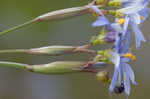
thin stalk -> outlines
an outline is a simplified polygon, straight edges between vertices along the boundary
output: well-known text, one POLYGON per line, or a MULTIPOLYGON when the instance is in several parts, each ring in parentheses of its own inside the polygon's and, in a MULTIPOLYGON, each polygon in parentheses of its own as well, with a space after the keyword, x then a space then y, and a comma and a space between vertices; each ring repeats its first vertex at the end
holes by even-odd
POLYGON ((31 20, 31 21, 26 22, 20 25, 18 25, 14 27, 8 29, 1 32, 0 31, 0 36, 3 36, 9 32, 14 31, 18 29, 22 28, 35 22, 37 22, 35 20, 31 20))
POLYGON ((10 50, 0 50, 0 54, 6 54, 9 53, 7 54, 12 53, 25 53, 26 49, 12 49, 10 50))
POLYGON ((25 67, 28 65, 20 63, 10 62, 0 61, 0 67, 8 67, 17 68, 25 70, 27 69, 25 67))

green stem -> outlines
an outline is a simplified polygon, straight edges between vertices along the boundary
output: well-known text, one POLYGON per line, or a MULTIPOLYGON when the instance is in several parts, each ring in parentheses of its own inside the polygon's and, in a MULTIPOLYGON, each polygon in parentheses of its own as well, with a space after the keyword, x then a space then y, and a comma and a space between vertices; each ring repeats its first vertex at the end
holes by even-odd
POLYGON ((24 69, 25 71, 25 67, 28 65, 19 63, 12 62, 8 62, 0 61, 0 67, 10 67, 15 68, 24 69))
POLYGON ((0 37, 5 35, 9 32, 14 31, 20 28, 22 28, 33 23, 37 21, 38 20, 31 20, 29 21, 24 23, 20 25, 18 25, 14 27, 8 29, 1 32, 0 33, 0 37))
POLYGON ((0 50, 0 54, 15 53, 23 53, 27 50, 23 49, 13 49, 11 50, 0 50))

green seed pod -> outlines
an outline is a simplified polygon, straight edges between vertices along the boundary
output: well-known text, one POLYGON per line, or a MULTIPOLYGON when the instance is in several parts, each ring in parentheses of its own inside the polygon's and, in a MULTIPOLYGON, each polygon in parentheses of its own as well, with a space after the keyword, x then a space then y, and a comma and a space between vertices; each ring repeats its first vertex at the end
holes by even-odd
POLYGON ((34 65, 33 65, 29 67, 27 67, 27 70, 37 73, 46 74, 61 74, 66 73, 81 72, 83 70, 83 66, 88 62, 74 61, 59 61, 57 62, 50 63, 48 64, 34 65))
POLYGON ((49 47, 44 47, 31 49, 26 51, 26 53, 35 54, 40 54, 53 55, 58 55, 68 53, 74 52, 72 51, 77 47, 69 46, 47 46, 49 47))
POLYGON ((77 7, 64 9, 50 12, 42 15, 36 18, 35 20, 46 21, 52 20, 61 19, 67 18, 80 15, 85 14, 88 12, 89 7, 85 6, 81 6, 83 7, 77 7))

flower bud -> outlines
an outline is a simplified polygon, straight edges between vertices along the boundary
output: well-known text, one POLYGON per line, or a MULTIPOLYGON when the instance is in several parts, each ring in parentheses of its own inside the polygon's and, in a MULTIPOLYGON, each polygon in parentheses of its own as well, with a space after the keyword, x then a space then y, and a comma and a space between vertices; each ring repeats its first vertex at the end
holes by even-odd
POLYGON ((109 1, 108 6, 116 7, 117 8, 121 7, 122 3, 121 2, 113 1, 109 1))
POLYGON ((105 42, 110 43, 114 43, 115 41, 115 32, 113 31, 109 32, 108 32, 105 37, 105 42))
POLYGON ((96 37, 97 36, 92 37, 91 41, 93 45, 103 44, 108 43, 114 43, 115 41, 115 32, 114 31, 110 31, 112 32, 108 32, 107 34, 100 34, 96 37))
POLYGON ((107 71, 100 71, 102 72, 98 72, 96 76, 98 80, 104 83, 108 82, 109 80, 109 75, 107 71))
POLYGON ((98 51, 98 55, 94 58, 94 61, 99 62, 97 61, 108 63, 110 63, 111 54, 111 50, 110 49, 108 50, 102 50, 98 51))
POLYGON ((110 10, 109 9, 108 14, 116 17, 123 17, 125 15, 119 11, 114 10, 110 10))

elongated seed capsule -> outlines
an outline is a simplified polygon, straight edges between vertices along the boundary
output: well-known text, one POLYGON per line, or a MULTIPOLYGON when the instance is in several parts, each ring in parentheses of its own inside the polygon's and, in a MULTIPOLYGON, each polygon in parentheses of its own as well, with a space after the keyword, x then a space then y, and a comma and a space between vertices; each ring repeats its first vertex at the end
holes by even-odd
POLYGON ((80 15, 84 14, 88 12, 89 6, 83 6, 81 7, 76 7, 64 9, 50 12, 42 15, 36 18, 35 20, 47 21, 48 20, 62 19, 66 18, 80 15))
MULTIPOLYGON (((90 9, 92 5, 84 5, 86 6, 76 7, 70 8, 58 10, 47 13, 37 17, 38 18, 33 19, 36 21, 38 20, 41 21, 46 21, 60 19, 69 18, 82 15, 90 13, 90 9)), ((100 8, 103 6, 100 5, 96 7, 100 8)))
POLYGON ((83 66, 88 62, 74 61, 59 61, 57 62, 53 62, 48 64, 34 65, 33 65, 29 67, 27 67, 27 70, 37 73, 46 74, 61 74, 66 73, 81 72, 83 70, 83 66))
MULTIPOLYGON (((87 63, 87 61, 56 61, 58 62, 54 62, 47 64, 34 65, 26 66, 26 69, 29 71, 37 73, 46 74, 60 74, 69 73, 82 72, 86 72, 88 71, 84 70, 84 67, 87 63)), ((91 67, 92 70, 97 70, 105 66, 100 66, 96 68, 91 67)), ((106 63, 101 63, 101 65, 105 64, 106 63)), ((93 66, 95 65, 93 64, 92 64, 93 66)))
POLYGON ((0 54, 13 53, 22 53, 36 55, 58 55, 71 54, 79 52, 93 53, 96 51, 88 49, 90 46, 91 45, 76 46, 64 46, 58 45, 56 46, 50 46, 37 48, 27 49, 14 49, 4 50, 0 50, 0 54))
POLYGON ((28 50, 27 49, 25 53, 30 54, 38 54, 36 55, 40 54, 43 55, 41 54, 50 55, 59 55, 68 53, 72 53, 74 49, 75 51, 76 47, 70 46, 49 46, 47 47, 35 48, 28 50))

